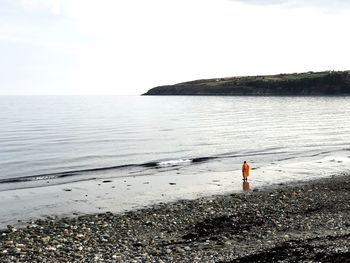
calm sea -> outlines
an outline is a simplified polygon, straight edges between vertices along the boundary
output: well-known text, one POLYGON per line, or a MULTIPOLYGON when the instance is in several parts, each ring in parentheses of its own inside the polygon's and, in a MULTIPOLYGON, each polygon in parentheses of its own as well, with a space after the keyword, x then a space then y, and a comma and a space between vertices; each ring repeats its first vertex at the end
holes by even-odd
MULTIPOLYGON (((288 160, 299 162, 312 159, 316 163, 325 158, 350 149, 350 97, 248 97, 164 96, 158 97, 134 96, 3 96, 0 99, 0 190, 40 186, 48 182, 52 184, 91 179, 107 173, 114 176, 144 176, 165 171, 186 169, 194 172, 205 168, 214 171, 227 171, 244 160, 251 162, 256 169, 265 164, 276 164, 288 160)), ((340 166, 336 160, 325 165, 332 167, 340 166)))

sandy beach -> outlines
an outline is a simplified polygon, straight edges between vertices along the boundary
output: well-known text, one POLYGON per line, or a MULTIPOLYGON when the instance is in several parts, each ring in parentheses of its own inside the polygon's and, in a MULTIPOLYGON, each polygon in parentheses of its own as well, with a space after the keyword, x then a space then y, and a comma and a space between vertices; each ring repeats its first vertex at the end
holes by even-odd
POLYGON ((0 262, 7 262, 278 262, 349 262, 350 250, 350 175, 342 174, 336 176, 295 184, 278 184, 264 190, 250 190, 246 192, 215 196, 155 205, 150 207, 119 214, 106 213, 64 218, 51 217, 37 220, 19 228, 9 226, 0 232, 0 262))

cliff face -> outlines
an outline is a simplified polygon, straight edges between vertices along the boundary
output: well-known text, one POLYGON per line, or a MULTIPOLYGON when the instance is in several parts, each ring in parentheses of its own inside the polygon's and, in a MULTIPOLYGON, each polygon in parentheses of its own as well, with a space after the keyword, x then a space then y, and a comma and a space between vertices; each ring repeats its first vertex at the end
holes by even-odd
POLYGON ((273 95, 280 96, 303 95, 350 95, 350 71, 334 72, 336 71, 328 71, 324 72, 313 72, 294 74, 286 74, 263 76, 239 77, 199 80, 180 83, 173 85, 166 85, 153 88, 143 95, 230 95, 234 96, 251 95, 260 95, 264 96, 273 95))

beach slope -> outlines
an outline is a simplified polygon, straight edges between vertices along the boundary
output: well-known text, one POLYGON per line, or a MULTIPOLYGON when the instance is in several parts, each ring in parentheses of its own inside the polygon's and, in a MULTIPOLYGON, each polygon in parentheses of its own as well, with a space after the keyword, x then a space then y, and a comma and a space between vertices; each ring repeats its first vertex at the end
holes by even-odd
POLYGON ((69 218, 38 220, 23 228, 17 229, 11 226, 0 232, 0 262, 101 262, 281 262, 349 262, 350 254, 350 175, 342 175, 288 186, 281 185, 265 190, 205 198, 189 201, 185 200, 138 210, 119 215, 108 213, 69 218))

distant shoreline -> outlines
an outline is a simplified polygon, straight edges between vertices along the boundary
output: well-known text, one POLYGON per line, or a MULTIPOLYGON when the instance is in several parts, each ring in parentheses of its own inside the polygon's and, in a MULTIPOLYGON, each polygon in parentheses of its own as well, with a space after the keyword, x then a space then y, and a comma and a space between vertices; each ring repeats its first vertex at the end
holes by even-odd
POLYGON ((134 260, 146 262, 182 262, 207 261, 224 262, 275 262, 281 260, 285 262, 308 261, 312 260, 324 262, 344 262, 350 256, 350 215, 349 211, 350 195, 349 173, 343 175, 296 184, 278 186, 262 191, 253 191, 241 194, 234 194, 156 205, 152 207, 119 214, 106 213, 82 216, 75 218, 56 218, 40 219, 24 228, 16 229, 9 225, 7 230, 0 231, 0 262, 7 262, 19 260, 40 261, 44 260, 59 262, 74 261, 89 262, 93 259, 108 262, 130 262, 134 260))
POLYGON ((322 72, 312 72, 288 74, 257 76, 233 77, 197 80, 170 85, 159 86, 151 89, 141 95, 176 95, 181 96, 185 95, 196 96, 216 96, 214 95, 227 96, 319 96, 350 95, 350 71, 326 71, 322 72))

